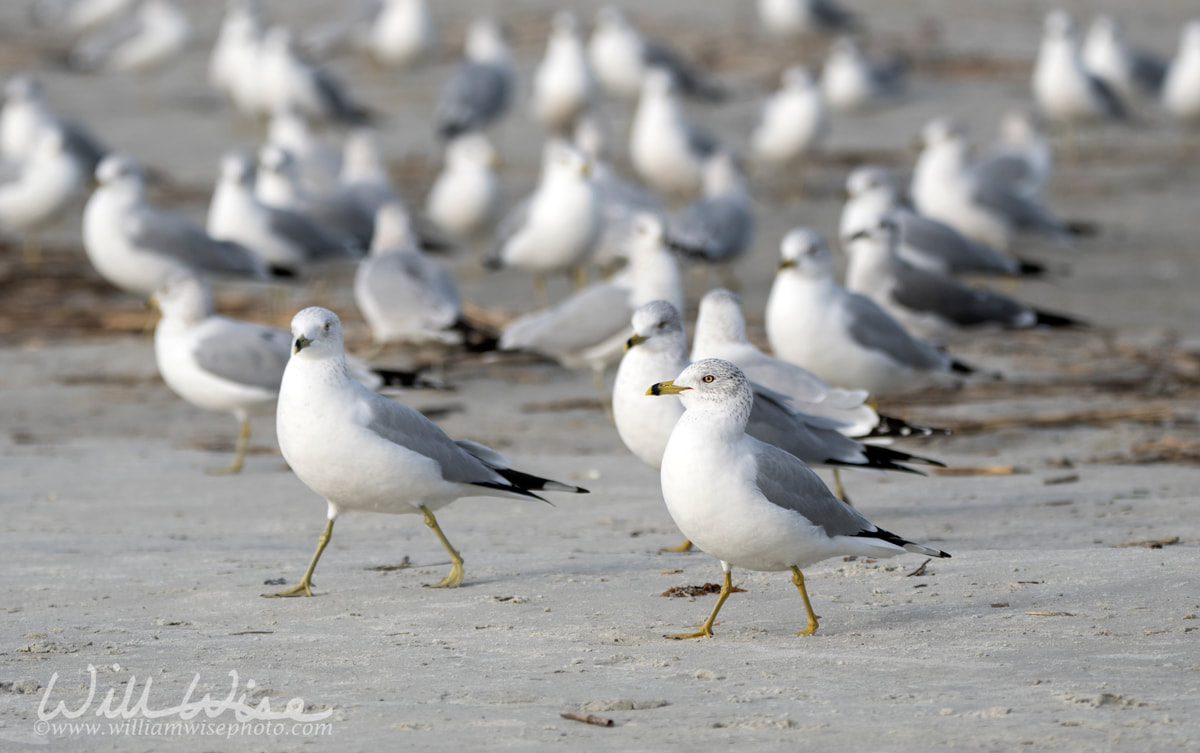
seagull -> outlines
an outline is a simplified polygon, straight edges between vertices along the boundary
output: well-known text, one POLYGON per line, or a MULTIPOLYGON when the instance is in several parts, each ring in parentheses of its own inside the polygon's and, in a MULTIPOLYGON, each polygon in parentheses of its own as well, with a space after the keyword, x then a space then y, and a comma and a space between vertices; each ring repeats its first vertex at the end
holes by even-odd
POLYGON ((128 29, 119 29, 114 32, 103 31, 81 41, 69 54, 72 64, 85 70, 103 70, 117 72, 144 73, 161 68, 184 53, 193 36, 192 24, 180 8, 165 0, 144 0, 138 8, 132 23, 128 29))
POLYGON ((1053 165, 1053 150, 1037 119, 1032 113, 1020 110, 1006 112, 1000 122, 999 139, 991 147, 975 168, 989 181, 998 180, 1015 187, 1020 192, 1028 196, 1042 196, 1051 176, 1053 165))
POLYGON ((35 26, 57 28, 69 34, 81 34, 103 25, 124 14, 134 5, 135 0, 35 0, 30 9, 30 14, 35 26))
POLYGON ((303 59, 297 54, 291 32, 283 26, 269 28, 263 39, 259 63, 262 89, 272 111, 295 110, 316 121, 331 122, 341 125, 361 125, 371 118, 368 110, 355 102, 330 72, 303 59))
POLYGON ((713 264, 727 264, 743 255, 753 245, 755 234, 755 219, 752 202, 742 174, 733 155, 726 151, 718 151, 705 162, 703 180, 704 196, 690 204, 671 218, 667 227, 667 241, 670 246, 692 260, 713 264))
POLYGON ((222 158, 219 177, 209 208, 206 229, 211 237, 240 244, 254 253, 265 264, 302 273, 311 263, 355 258, 362 255, 362 249, 352 237, 328 229, 300 213, 263 204, 255 195, 255 166, 250 158, 239 152, 230 152, 222 158))
POLYGON ((900 62, 873 62, 866 58, 853 38, 843 36, 838 38, 832 46, 821 75, 821 87, 826 103, 835 111, 845 113, 857 112, 883 100, 897 97, 903 90, 905 68, 900 62))
POLYGON ((238 244, 214 239, 184 217, 162 210, 147 203, 141 168, 128 156, 115 154, 105 157, 98 168, 96 176, 99 185, 87 202, 83 215, 83 244, 89 259, 100 275, 117 288, 144 296, 152 294, 162 286, 171 273, 182 270, 198 273, 261 279, 284 271, 269 269, 249 250, 238 244))
POLYGON ((590 163, 583 154, 565 141, 551 139, 544 148, 542 174, 538 187, 503 219, 496 230, 484 263, 488 269, 517 268, 532 272, 535 292, 540 299, 545 299, 545 275, 554 272, 574 272, 577 284, 585 271, 584 265, 600 233, 601 214, 596 190, 589 180, 590 163))
POLYGON ((639 177, 655 190, 662 193, 691 196, 697 193, 702 186, 704 162, 718 150, 718 143, 712 134, 689 121, 675 95, 671 77, 665 71, 653 69, 646 73, 631 127, 629 157, 639 177))
POLYGON ((341 164, 341 155, 313 131, 306 117, 296 107, 273 111, 268 124, 266 143, 276 146, 287 151, 295 161, 298 177, 308 190, 319 192, 329 191, 337 185, 341 164))
MULTIPOLYGON (((639 308, 634 315, 633 335, 627 341, 613 394, 614 419, 623 440, 638 457, 653 467, 658 467, 671 427, 678 415, 650 405, 643 398, 646 391, 637 383, 674 369, 677 373, 688 365, 686 339, 678 309, 667 301, 654 301, 639 308), (669 419, 668 425, 650 423, 669 419), (642 350, 650 341, 655 344, 642 350)), ((833 468, 854 468, 919 473, 905 464, 919 463, 940 466, 939 462, 884 447, 860 443, 838 431, 846 426, 844 422, 804 412, 786 396, 753 382, 754 404, 747 431, 760 440, 776 445, 806 462, 833 468)))
POLYGON ((1037 264, 1010 257, 963 235, 949 225, 917 213, 903 205, 895 187, 885 170, 875 166, 863 166, 852 171, 846 181, 847 201, 841 214, 838 235, 843 241, 876 224, 885 214, 898 224, 900 235, 897 251, 905 261, 915 266, 945 275, 981 274, 985 275, 1036 276, 1044 273, 1044 268, 1037 264))
POLYGON ((839 422, 838 431, 850 437, 931 435, 942 431, 911 424, 897 418, 879 415, 867 402, 869 395, 865 390, 847 390, 831 386, 811 371, 764 353, 747 340, 740 298, 732 292, 722 288, 707 292, 701 300, 696 321, 691 358, 693 362, 708 358, 721 358, 735 364, 755 383, 788 397, 794 406, 805 413, 830 419, 839 422))
POLYGON ((597 11, 595 28, 589 41, 588 52, 592 67, 601 86, 610 95, 631 100, 640 96, 646 73, 655 68, 664 69, 679 91, 686 97, 717 103, 726 96, 723 88, 689 63, 680 53, 661 41, 645 38, 621 10, 613 6, 604 6, 597 11))
POLYGON ((373 393, 347 374, 340 319, 328 310, 312 306, 299 312, 292 321, 293 349, 282 382, 276 417, 278 439, 283 456, 298 478, 328 502, 328 519, 315 554, 299 584, 273 596, 310 596, 314 569, 331 536, 334 521, 342 511, 357 510, 398 514, 421 514, 452 559, 451 572, 432 587, 458 587, 463 579, 463 559, 441 530, 433 511, 461 497, 484 496, 542 499, 536 491, 587 492, 583 489, 512 469, 504 456, 480 443, 451 439, 431 421, 407 406, 373 393))
POLYGON ((683 287, 677 262, 664 244, 662 224, 655 215, 645 214, 636 218, 629 244, 629 265, 609 279, 592 284, 551 307, 522 316, 505 327, 500 339, 500 349, 534 352, 550 357, 568 369, 590 368, 595 376, 600 393, 603 370, 619 360, 625 343, 629 336, 629 321, 634 311, 650 301, 664 299, 679 307, 684 304, 683 287))
POLYGON ((355 301, 371 329, 373 339, 378 349, 389 343, 461 345, 467 337, 479 339, 463 318, 461 299, 454 279, 442 265, 425 254, 418 244, 407 209, 400 203, 381 206, 376 219, 376 231, 368 257, 358 265, 354 282, 355 301))
POLYGON ((82 191, 85 173, 73 155, 66 150, 63 133, 52 126, 41 132, 38 142, 25 160, 20 163, 19 173, 15 180, 0 184, 0 228, 23 233, 25 262, 27 266, 35 266, 40 259, 40 233, 60 217, 82 191))
POLYGON ((567 10, 555 14, 544 57, 534 73, 532 99, 532 108, 535 119, 550 132, 565 133, 572 131, 578 118, 594 103, 596 86, 576 16, 567 10))
POLYGON ((833 279, 833 259, 825 240, 816 232, 802 227, 786 234, 781 246, 782 259, 767 301, 765 322, 768 341, 776 357, 809 370, 832 385, 853 390, 864 390, 877 397, 922 386, 953 374, 968 375, 975 370, 910 334, 899 322, 869 298, 846 290, 833 279))
POLYGON ((1062 10, 1053 10, 1045 16, 1042 42, 1036 59, 1032 82, 1033 97, 1041 113, 1051 121, 1069 126, 1092 121, 1123 120, 1128 117, 1126 110, 1118 96, 1108 84, 1088 70, 1081 57, 1074 21, 1068 13, 1062 10))
POLYGON ((437 135, 446 141, 469 131, 482 130, 504 115, 510 107, 516 89, 516 75, 509 46, 500 27, 491 19, 477 18, 468 27, 463 59, 443 88, 435 114, 437 135))
MULTIPOLYGON (((206 410, 234 413, 240 428, 234 459, 230 466, 209 470, 214 475, 236 474, 242 470, 251 431, 250 415, 269 411, 275 406, 291 346, 291 335, 287 331, 249 322, 226 318, 215 313, 210 290, 201 279, 184 270, 172 274, 152 298, 162 313, 154 336, 155 357, 159 372, 170 389, 191 404, 206 410)), ((373 390, 389 387, 438 387, 442 385, 426 381, 415 372, 373 369, 354 358, 346 363, 351 376, 373 390)))
POLYGON ((776 37, 791 39, 807 35, 851 32, 856 30, 859 24, 855 15, 832 0, 758 0, 758 14, 760 23, 767 32, 776 37))
POLYGON ((500 205, 500 184, 495 169, 499 163, 497 150, 482 132, 468 132, 452 139, 446 144, 443 168, 433 183, 426 200, 425 211, 431 220, 459 239, 470 238, 486 230, 495 221, 500 205))
POLYGON ((28 158, 45 131, 57 131, 61 135, 64 149, 73 155, 82 170, 89 179, 93 176, 100 161, 110 150, 80 124, 59 117, 46 105, 43 87, 39 79, 30 75, 17 75, 8 80, 4 88, 4 103, 0 113, 0 156, 7 161, 20 162, 28 158))
POLYGON ((229 4, 209 61, 208 76, 211 86, 225 94, 240 113, 251 118, 268 116, 274 106, 264 80, 263 64, 267 57, 264 44, 265 31, 257 11, 256 3, 246 0, 229 0, 229 4))
POLYGON ((873 226, 859 231, 850 237, 845 247, 849 257, 846 273, 846 288, 869 297, 913 332, 926 336, 937 336, 954 329, 994 325, 1009 329, 1025 329, 1035 327, 1082 327, 1082 322, 1069 317, 1040 310, 1020 301, 986 289, 970 288, 949 277, 910 264, 896 253, 900 230, 897 223, 886 215, 873 226))
POLYGON ((814 149, 825 137, 828 131, 828 121, 820 90, 808 69, 803 66, 792 66, 785 70, 781 79, 781 88, 764 103, 760 119, 750 138, 751 150, 760 163, 778 168, 789 166, 814 149))
POLYGON ((347 191, 337 190, 327 193, 315 193, 301 184, 296 161, 290 152, 271 143, 260 149, 255 184, 255 195, 264 205, 301 214, 332 231, 350 237, 363 249, 369 244, 374 231, 374 209, 365 206, 347 191))
POLYGON ((1084 41, 1082 59, 1088 71, 1105 82, 1120 98, 1123 105, 1128 109, 1135 105, 1140 94, 1155 98, 1160 96, 1167 67, 1166 61, 1154 55, 1129 47, 1125 41, 1122 26, 1112 15, 1100 14, 1094 18, 1084 41))
POLYGON ((672 432, 663 457, 661 475, 663 497, 674 522, 697 547, 720 560, 725 575, 720 595, 709 617, 696 632, 666 636, 677 639, 710 637, 717 614, 732 591, 732 566, 763 571, 790 571, 807 613, 807 626, 797 634, 812 635, 818 629, 818 618, 812 608, 801 569, 830 557, 847 555, 886 557, 906 551, 932 557, 950 557, 943 551, 912 542, 876 526, 833 495, 802 460, 747 433, 747 422, 758 399, 746 378, 734 364, 718 359, 706 359, 688 366, 676 378, 650 385, 647 395, 679 395, 685 410, 672 432))
POLYGON ((1194 20, 1186 24, 1181 34, 1178 53, 1171 63, 1164 81, 1162 97, 1162 104, 1175 120, 1185 125, 1200 126, 1200 20, 1194 20))
POLYGON ((428 0, 385 0, 367 35, 367 48, 373 59, 382 65, 399 68, 409 68, 424 60, 432 57, 437 50, 437 29, 433 13, 428 0))
POLYGON ((981 171, 969 158, 969 144, 964 125, 946 118, 937 118, 926 125, 921 132, 923 147, 914 169, 910 192, 916 209, 922 214, 950 225, 972 240, 999 249, 1007 249, 1014 231, 1039 233, 1064 243, 1070 236, 1070 229, 1051 214, 1038 195, 1031 193, 1027 187, 998 171, 991 172, 981 171))

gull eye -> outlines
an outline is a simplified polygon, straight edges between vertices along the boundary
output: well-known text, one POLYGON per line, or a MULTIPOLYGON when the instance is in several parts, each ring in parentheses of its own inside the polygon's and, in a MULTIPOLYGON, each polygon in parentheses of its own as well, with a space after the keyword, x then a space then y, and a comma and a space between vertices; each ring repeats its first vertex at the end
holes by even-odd
POLYGON ((703 383, 712 383, 714 380, 714 376, 712 375, 707 375, 702 378, 703 383))
POLYGON ((323 328, 323 330, 327 333, 329 332, 331 327, 331 323, 329 322, 325 322, 323 328))

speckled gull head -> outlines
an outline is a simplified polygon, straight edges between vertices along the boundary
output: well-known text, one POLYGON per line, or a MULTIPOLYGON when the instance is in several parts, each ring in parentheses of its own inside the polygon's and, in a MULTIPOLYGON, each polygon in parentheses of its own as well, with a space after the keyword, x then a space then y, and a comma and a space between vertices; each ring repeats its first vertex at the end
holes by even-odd
POLYGON ((253 161, 246 153, 239 151, 230 151, 223 156, 220 163, 220 171, 222 179, 232 184, 238 184, 249 187, 253 185, 255 173, 255 166, 253 161))
POLYGON ((141 168, 133 158, 122 154, 114 154, 105 157, 98 165, 96 169, 96 180, 101 185, 111 185, 127 180, 133 183, 141 184, 141 168))
POLYGON ((213 312, 211 291, 205 282, 189 271, 179 270, 170 274, 164 283, 151 298, 151 302, 159 308, 164 318, 176 320, 191 324, 204 320, 213 312))
POLYGON ((336 358, 340 359, 344 358, 342 327, 338 316, 329 310, 319 307, 309 307, 297 313, 291 322, 291 331, 293 338, 292 357, 313 360, 336 358))
POLYGON ((890 213, 885 213, 875 222, 869 224, 846 239, 847 244, 846 251, 850 251, 849 245, 863 239, 869 239, 884 248, 892 247, 899 234, 899 225, 890 213))
POLYGON ((846 177, 845 191, 847 198, 856 198, 875 191, 886 190, 894 194, 894 186, 887 172, 881 167, 869 165, 857 168, 846 177))
POLYGON ((652 385, 647 391, 647 395, 679 395, 687 411, 697 411, 731 416, 743 429, 750 414, 754 399, 752 390, 743 372, 733 363, 720 359, 711 358, 697 361, 686 368, 676 379, 652 385))
POLYGON ((681 315, 674 305, 665 300, 657 300, 644 304, 635 311, 631 321, 634 333, 627 341, 625 347, 626 351, 638 346, 655 351, 669 350, 673 348, 683 348, 685 334, 681 315))
POLYGON ((809 228, 798 228, 789 232, 784 238, 781 244, 781 258, 778 271, 793 270, 805 277, 815 279, 831 277, 833 273, 833 260, 828 244, 821 234, 809 228))

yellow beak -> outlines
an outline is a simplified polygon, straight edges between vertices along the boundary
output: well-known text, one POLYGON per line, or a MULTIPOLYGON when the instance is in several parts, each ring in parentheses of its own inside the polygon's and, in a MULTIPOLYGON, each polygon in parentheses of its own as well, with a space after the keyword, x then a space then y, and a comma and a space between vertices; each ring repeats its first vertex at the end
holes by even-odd
POLYGON ((791 259, 784 259, 780 261, 776 271, 782 271, 786 269, 794 268, 796 266, 796 262, 791 259))
POLYGON ((648 340, 650 338, 636 334, 634 334, 626 341, 624 349, 627 352, 634 347, 648 340))
POLYGON ((304 348, 311 344, 312 341, 308 338, 301 335, 294 341, 293 354, 299 353, 304 348))
POLYGON ((667 381, 653 384, 645 394, 654 396, 669 395, 676 395, 693 388, 687 387, 682 387, 675 385, 673 381, 667 381))

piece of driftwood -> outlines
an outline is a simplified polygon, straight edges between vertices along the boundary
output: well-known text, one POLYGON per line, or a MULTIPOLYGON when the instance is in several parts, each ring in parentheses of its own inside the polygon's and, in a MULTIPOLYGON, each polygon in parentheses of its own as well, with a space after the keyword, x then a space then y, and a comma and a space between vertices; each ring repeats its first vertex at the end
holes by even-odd
POLYGON ((1159 539, 1141 540, 1125 542, 1115 545, 1118 548, 1142 547, 1156 549, 1160 549, 1165 546, 1177 544, 1181 540, 1178 535, 1159 539))
POLYGON ((566 719, 592 725, 606 727, 614 727, 614 722, 612 719, 589 714, 584 714, 573 712, 564 712, 559 716, 566 719))
POLYGON ((1006 465, 995 465, 993 466, 957 466, 941 468, 937 467, 929 469, 933 474, 940 476, 960 477, 971 476, 995 476, 1018 475, 1030 473, 1027 469, 1018 466, 1006 465))

